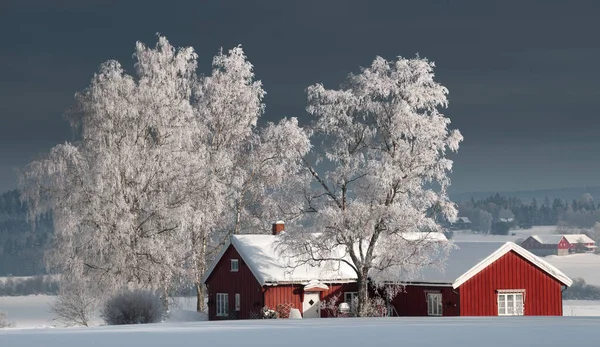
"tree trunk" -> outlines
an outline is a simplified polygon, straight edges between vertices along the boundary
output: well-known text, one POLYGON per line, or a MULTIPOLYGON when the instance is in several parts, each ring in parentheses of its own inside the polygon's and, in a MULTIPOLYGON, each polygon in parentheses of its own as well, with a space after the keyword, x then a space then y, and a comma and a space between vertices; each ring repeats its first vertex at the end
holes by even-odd
POLYGON ((197 312, 204 312, 205 310, 205 299, 204 301, 205 294, 205 286, 201 283, 198 282, 194 285, 196 285, 197 295, 197 312))
POLYGON ((357 280, 358 290, 358 299, 357 316, 362 317, 367 316, 368 304, 368 281, 367 276, 368 270, 363 269, 362 274, 358 276, 357 280))

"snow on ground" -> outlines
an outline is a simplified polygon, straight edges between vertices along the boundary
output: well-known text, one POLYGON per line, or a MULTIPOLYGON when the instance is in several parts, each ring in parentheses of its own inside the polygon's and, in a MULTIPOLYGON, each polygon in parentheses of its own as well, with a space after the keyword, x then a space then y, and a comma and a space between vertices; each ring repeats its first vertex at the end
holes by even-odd
MULTIPOLYGON (((39 328, 51 328, 64 326, 61 323, 54 320, 54 316, 50 310, 50 304, 54 301, 55 296, 38 295, 33 296, 0 297, 0 311, 6 312, 8 321, 16 324, 16 329, 39 328)), ((207 315, 196 312, 196 303, 195 298, 189 297, 184 297, 180 298, 175 298, 166 321, 171 323, 192 322, 204 321, 207 320, 207 315)), ((97 311, 92 324, 96 325, 104 324, 97 311)), ((0 347, 4 347, 1 343, 0 347)))
POLYGON ((573 254, 565 256, 547 256, 542 258, 559 269, 572 279, 578 278, 582 278, 589 284, 600 286, 600 255, 588 253, 584 254, 573 254))
POLYGON ((30 346, 60 347, 79 346, 93 347, 100 346, 167 346, 171 347, 186 346, 258 346, 262 347, 275 346, 301 347, 310 346, 412 346, 482 346, 490 347, 501 346, 545 346, 586 345, 593 341, 590 334, 600 325, 600 317, 589 318, 585 317, 446 317, 441 318, 417 317, 396 318, 277 320, 257 320, 145 325, 99 327, 89 328, 20 330, 16 329, 0 329, 0 345, 13 347, 30 346))
POLYGON ((563 316, 600 316, 600 301, 584 300, 563 300, 563 316))

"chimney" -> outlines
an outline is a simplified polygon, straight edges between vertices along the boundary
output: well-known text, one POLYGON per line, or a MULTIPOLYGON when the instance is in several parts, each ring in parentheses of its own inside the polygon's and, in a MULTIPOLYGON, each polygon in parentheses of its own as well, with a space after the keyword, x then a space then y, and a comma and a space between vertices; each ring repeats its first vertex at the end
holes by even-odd
POLYGON ((284 232, 284 222, 280 220, 272 224, 272 235, 278 235, 282 232, 284 232))

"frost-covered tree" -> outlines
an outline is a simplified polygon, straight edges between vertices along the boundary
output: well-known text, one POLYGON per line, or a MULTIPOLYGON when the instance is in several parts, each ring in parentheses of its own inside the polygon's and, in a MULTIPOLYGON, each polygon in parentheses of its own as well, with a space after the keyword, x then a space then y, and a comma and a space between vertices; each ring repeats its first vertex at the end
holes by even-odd
POLYGON ((76 142, 55 146, 46 157, 30 164, 21 175, 21 186, 24 198, 28 200, 32 216, 48 211, 53 211, 56 242, 48 257, 51 267, 72 276, 93 276, 97 285, 104 293, 128 285, 167 290, 181 259, 178 253, 181 235, 180 231, 183 203, 194 188, 188 185, 204 154, 192 145, 202 129, 195 124, 190 98, 195 83, 196 55, 191 48, 175 49, 163 36, 153 49, 140 43, 136 44, 136 76, 128 76, 117 61, 107 61, 94 76, 89 87, 76 95, 76 104, 66 115, 77 135, 76 142))
POLYGON ((264 109, 262 83, 255 79, 253 68, 240 46, 214 57, 211 75, 196 76, 197 56, 192 48, 175 48, 163 37, 159 37, 156 47, 150 48, 140 43, 135 46, 135 75, 128 75, 116 60, 104 63, 87 88, 76 95, 76 104, 66 115, 77 135, 76 141, 56 146, 45 157, 30 164, 23 170, 20 183, 32 219, 50 210, 54 214, 55 244, 48 256, 49 264, 54 270, 95 286, 98 294, 109 295, 127 286, 138 288, 164 291, 166 297, 175 280, 192 280, 198 291, 198 310, 204 310, 204 292, 201 280, 211 258, 231 233, 240 232, 243 225, 254 225, 292 209, 289 199, 281 206, 281 188, 296 180, 295 175, 301 168, 299 154, 304 155, 310 148, 309 137, 299 128, 296 119, 287 119, 261 128, 256 125, 264 109))
POLYGON ((192 264, 191 273, 198 295, 197 310, 204 310, 204 287, 201 281, 209 262, 231 234, 259 230, 269 220, 280 218, 287 211, 297 211, 288 198, 282 196, 282 187, 293 182, 302 168, 298 153, 306 154, 310 147, 308 136, 300 129, 296 119, 283 119, 278 124, 268 123, 263 127, 257 127, 258 121, 264 110, 263 98, 265 94, 260 81, 256 81, 252 65, 247 59, 241 47, 236 47, 224 55, 222 51, 214 58, 212 74, 199 80, 194 106, 199 121, 206 132, 199 140, 199 144, 206 152, 206 163, 201 170, 201 176, 207 181, 198 189, 202 198, 191 203, 189 238, 192 264))
POLYGON ((377 286, 402 283, 403 278, 416 274, 423 265, 438 264, 449 247, 447 243, 432 242, 427 233, 442 230, 433 216, 441 214, 450 219, 456 218, 456 207, 449 201, 447 190, 452 161, 446 158, 447 151, 457 151, 462 138, 458 131, 449 129, 450 120, 437 110, 447 106, 447 89, 434 80, 434 63, 418 57, 411 59, 400 58, 390 62, 378 56, 369 67, 361 69, 360 74, 351 74, 339 90, 327 89, 319 83, 308 88, 308 112, 317 118, 313 126, 314 135, 322 141, 323 162, 317 166, 305 162, 314 180, 314 192, 307 196, 308 210, 314 212, 314 230, 321 233, 288 232, 285 241, 285 250, 299 260, 316 264, 333 260, 345 262, 356 271, 359 288, 359 312, 367 308, 367 286, 369 282, 377 286), (422 237, 408 236, 407 232, 423 232, 422 237))

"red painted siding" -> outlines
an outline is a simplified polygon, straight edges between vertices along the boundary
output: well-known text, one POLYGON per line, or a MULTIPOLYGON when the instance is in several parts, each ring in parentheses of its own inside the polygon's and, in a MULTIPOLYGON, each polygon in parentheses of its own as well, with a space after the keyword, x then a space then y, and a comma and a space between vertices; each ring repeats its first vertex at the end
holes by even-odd
MULTIPOLYGON (((284 304, 289 307, 298 308, 302 314, 303 308, 303 285, 296 284, 294 285, 265 286, 264 298, 265 305, 272 309, 276 310, 278 304, 284 304)), ((331 299, 336 294, 341 293, 339 298, 336 304, 339 305, 344 299, 344 292, 349 291, 357 291, 356 285, 355 283, 345 284, 336 284, 326 283, 330 289, 326 291, 320 292, 321 303, 331 299)), ((327 310, 321 310, 321 317, 330 317, 331 313, 327 310)))
POLYGON ((452 287, 426 286, 416 286, 410 285, 405 287, 401 293, 397 294, 391 302, 396 311, 394 314, 400 316, 428 316, 427 297, 427 292, 438 292, 442 294, 443 307, 442 312, 442 316, 455 316, 459 315, 459 310, 458 293, 454 291, 452 287))
POLYGON ((209 320, 222 319, 247 319, 251 318, 251 312, 259 313, 264 304, 264 297, 261 287, 248 267, 242 260, 235 248, 230 245, 206 282, 208 290, 208 300, 209 320), (216 293, 228 293, 229 317, 216 317, 216 293), (230 263, 231 259, 239 259, 239 272, 231 272, 230 263), (235 293, 240 293, 240 311, 235 313, 235 293))
POLYGON ((264 286, 264 300, 265 298, 264 304, 269 308, 275 310, 277 309, 277 305, 281 304, 286 305, 290 307, 297 308, 302 312, 302 285, 279 285, 277 286, 264 286))
POLYGON ((460 299, 460 316, 496 316, 498 312, 496 290, 509 289, 525 289, 525 315, 562 315, 562 308, 561 283, 514 252, 509 252, 463 284, 459 289, 460 299))

